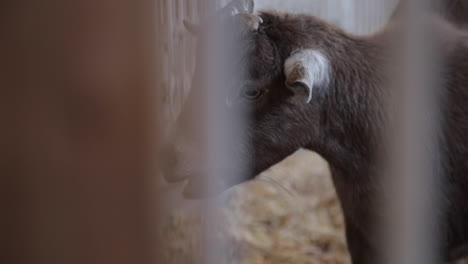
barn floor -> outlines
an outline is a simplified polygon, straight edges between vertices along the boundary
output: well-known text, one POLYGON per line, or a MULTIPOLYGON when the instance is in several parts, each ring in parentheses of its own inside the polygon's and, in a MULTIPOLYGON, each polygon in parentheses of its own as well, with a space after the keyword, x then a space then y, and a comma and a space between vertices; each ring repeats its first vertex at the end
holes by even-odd
MULTIPOLYGON (((329 175, 327 164, 316 154, 308 151, 299 151, 278 165, 265 172, 258 180, 233 188, 227 195, 227 206, 213 208, 219 218, 217 231, 219 242, 230 250, 225 254, 225 263, 265 264, 310 263, 349 263, 349 259, 344 241, 342 216, 329 175)), ((204 203, 180 206, 181 200, 176 205, 168 209, 169 219, 163 226, 163 235, 167 242, 165 252, 165 262, 169 264, 194 263, 201 250, 198 241, 203 220, 200 208, 205 207, 204 203)))
MULTIPOLYGON (((179 198, 180 188, 168 189, 170 204, 165 210, 168 217, 164 222, 161 230, 164 241, 165 248, 163 249, 165 264, 199 264, 207 261, 199 261, 203 251, 200 241, 202 226, 206 226, 206 207, 210 208, 210 216, 218 219, 216 223, 210 222, 208 227, 212 236, 212 247, 221 247, 222 259, 213 263, 225 264, 346 264, 350 262, 344 239, 344 226, 340 207, 330 177, 328 167, 321 157, 312 152, 300 150, 289 158, 262 174, 261 179, 235 187, 223 197, 228 201, 221 206, 212 205, 208 206, 208 202, 188 202, 179 198)), ((468 262, 458 262, 463 264, 468 262)))

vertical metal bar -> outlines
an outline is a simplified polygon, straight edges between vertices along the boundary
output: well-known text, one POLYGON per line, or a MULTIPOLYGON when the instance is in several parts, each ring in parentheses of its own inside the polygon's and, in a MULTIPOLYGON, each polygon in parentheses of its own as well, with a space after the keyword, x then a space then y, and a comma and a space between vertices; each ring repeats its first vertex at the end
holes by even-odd
MULTIPOLYGON (((219 82, 218 75, 212 71, 218 67, 210 63, 208 64, 198 65, 206 68, 203 70, 211 74, 202 76, 204 84, 208 84, 203 89, 204 94, 201 100, 203 118, 205 121, 205 126, 203 129, 204 152, 205 156, 202 172, 207 176, 201 179, 205 192, 211 192, 214 188, 212 179, 219 179, 223 174, 213 168, 217 165, 216 157, 218 144, 219 132, 219 120, 220 116, 213 113, 219 113, 216 102, 218 93, 220 87, 216 87, 219 82)), ((203 213, 204 221, 203 221, 201 242, 202 244, 202 257, 199 264, 213 264, 222 263, 222 257, 223 251, 219 243, 216 239, 215 229, 218 223, 212 204, 208 204, 203 213)), ((207 21, 204 19, 209 19, 209 16, 214 14, 218 4, 218 0, 202 0, 203 10, 205 10, 201 17, 201 21, 207 21)), ((216 46, 217 43, 211 42, 211 40, 217 41, 218 35, 210 40, 210 45, 216 46)), ((213 62, 216 59, 202 58, 204 60, 208 59, 213 62)), ((208 32, 213 37, 216 33, 214 32, 208 32)))
POLYGON ((386 255, 386 263, 412 264, 439 263, 438 246, 438 214, 440 207, 439 193, 441 185, 439 144, 438 140, 440 111, 438 104, 437 84, 439 82, 435 65, 438 60, 436 46, 428 31, 428 24, 424 22, 423 15, 431 7, 429 1, 417 0, 410 0, 404 17, 405 27, 399 52, 401 71, 400 80, 393 88, 395 95, 391 102, 396 114, 395 122, 390 126, 396 128, 390 136, 391 148, 390 175, 387 182, 391 190, 388 197, 390 211, 386 220, 387 228, 385 233, 388 239, 388 251, 386 255))
MULTIPOLYGON (((203 88, 202 107, 202 117, 206 122, 203 131, 203 153, 205 157, 203 167, 203 171, 206 176, 202 179, 204 186, 208 193, 219 191, 219 184, 223 182, 227 182, 229 177, 243 177, 235 174, 239 171, 231 171, 231 168, 242 167, 241 161, 234 155, 233 150, 239 142, 233 142, 234 135, 244 124, 242 119, 243 115, 242 111, 232 111, 227 104, 225 95, 229 93, 227 89, 233 89, 224 83, 228 80, 223 80, 221 76, 225 76, 222 71, 227 70, 237 71, 230 66, 226 67, 225 63, 229 63, 229 61, 235 61, 231 58, 226 60, 217 58, 217 54, 212 54, 216 56, 202 58, 205 60, 209 59, 210 62, 205 70, 210 74, 202 77, 207 85, 203 88)), ((217 227, 220 227, 220 222, 219 215, 213 206, 220 201, 221 197, 217 197, 212 203, 208 203, 205 212, 203 227, 203 236, 202 240, 203 246, 203 255, 201 263, 206 264, 217 264, 226 262, 226 252, 228 252, 225 241, 220 240, 217 231, 217 227)), ((213 37, 209 42, 215 49, 222 48, 223 38, 232 33, 222 30, 214 32, 209 32, 213 37)), ((204 0, 206 13, 204 15, 205 19, 211 17, 221 5, 221 1, 217 0, 204 0)), ((232 51, 223 49, 223 53, 226 52, 225 56, 238 56, 238 54, 231 54, 232 51)), ((210 21, 205 20, 207 24, 210 21)), ((208 56, 213 55, 208 53, 208 56)))

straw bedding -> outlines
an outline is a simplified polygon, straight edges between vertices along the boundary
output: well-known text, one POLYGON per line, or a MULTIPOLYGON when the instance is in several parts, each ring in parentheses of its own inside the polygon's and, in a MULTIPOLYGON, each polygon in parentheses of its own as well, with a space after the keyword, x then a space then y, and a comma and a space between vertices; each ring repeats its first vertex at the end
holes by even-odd
MULTIPOLYGON (((350 263, 344 240, 343 221, 338 201, 331 182, 327 165, 317 154, 306 151, 300 151, 262 174, 259 179, 236 187, 225 197, 227 201, 221 206, 214 206, 210 213, 211 216, 216 215, 218 220, 210 226, 210 232, 216 232, 215 244, 224 248, 222 262, 227 263, 236 263, 255 264, 318 263, 343 264, 350 263)), ((177 208, 169 212, 169 218, 162 230, 164 238, 167 242, 165 252, 166 263, 196 263, 203 249, 199 239, 206 213, 201 213, 206 205, 200 204, 194 208, 177 208)))
MULTIPOLYGON (((289 158, 265 172, 259 179, 236 187, 224 196, 224 202, 218 204, 203 202, 182 206, 183 201, 179 200, 175 206, 170 206, 166 213, 168 217, 161 230, 164 241, 164 264, 206 263, 203 259, 204 246, 211 248, 221 256, 215 263, 246 264, 349 264, 350 260, 346 247, 344 236, 344 226, 341 210, 331 181, 327 164, 321 157, 312 152, 300 150, 289 158), (211 240, 201 240, 202 227, 206 227, 211 240)), ((468 264, 467 259, 453 264, 468 264)))

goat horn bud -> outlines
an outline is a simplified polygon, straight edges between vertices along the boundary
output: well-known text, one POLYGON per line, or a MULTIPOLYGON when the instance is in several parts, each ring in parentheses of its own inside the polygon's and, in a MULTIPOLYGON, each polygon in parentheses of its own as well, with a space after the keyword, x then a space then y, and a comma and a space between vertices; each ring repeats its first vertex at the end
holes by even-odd
POLYGON ((254 31, 258 30, 259 26, 263 23, 263 19, 259 16, 254 14, 242 14, 240 15, 248 27, 250 29, 254 31))

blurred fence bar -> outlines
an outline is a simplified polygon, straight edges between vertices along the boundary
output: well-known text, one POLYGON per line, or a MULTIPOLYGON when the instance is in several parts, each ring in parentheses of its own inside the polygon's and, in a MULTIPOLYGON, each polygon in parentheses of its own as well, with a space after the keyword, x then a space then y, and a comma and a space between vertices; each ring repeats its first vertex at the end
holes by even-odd
POLYGON ((191 81, 194 63, 195 41, 195 37, 190 35, 183 26, 183 20, 199 22, 199 8, 202 7, 202 1, 194 0, 157 0, 157 10, 159 14, 159 22, 158 26, 161 31, 158 36, 162 41, 163 52, 160 57, 163 62, 161 75, 159 81, 165 92, 163 98, 165 106, 165 113, 164 117, 166 121, 174 121, 176 118, 191 86, 191 81))
MULTIPOLYGON (((158 57, 163 58, 159 73, 158 84, 164 92, 163 102, 165 110, 164 121, 171 125, 165 131, 172 134, 175 121, 182 126, 177 128, 187 130, 183 132, 201 139, 200 149, 196 150, 203 160, 202 164, 198 164, 204 176, 198 179, 204 185, 203 189, 211 189, 209 178, 222 177, 222 172, 213 168, 215 164, 221 162, 217 157, 225 153, 225 149, 220 149, 218 145, 221 139, 229 136, 219 132, 220 125, 219 118, 219 110, 213 103, 219 88, 211 85, 218 82, 211 80, 202 80, 208 85, 201 87, 196 87, 192 79, 194 72, 196 52, 196 40, 201 36, 193 36, 184 27, 184 20, 198 24, 206 23, 207 19, 215 14, 216 10, 223 6, 224 2, 215 0, 159 0, 156 8, 160 12, 158 26, 161 33, 158 33, 161 53, 158 57), (179 116, 182 107, 190 108, 190 112, 181 120, 179 116), (185 99, 190 96, 190 106, 184 105, 185 99)), ((191 263, 210 264, 221 264, 225 252, 216 237, 215 227, 218 223, 210 203, 206 203, 206 207, 204 207, 202 232, 198 242, 201 252, 192 258, 191 263)), ((168 204, 189 202, 167 196, 164 201, 168 204)), ((216 74, 211 74, 209 78, 215 78, 216 74)), ((184 207, 179 204, 173 206, 184 207)))
POLYGON ((141 0, 45 1, 18 0, 0 3, 0 85, 2 92, 0 103, 2 120, 0 157, 2 182, 0 188, 2 211, 0 228, 2 253, 0 263, 37 264, 93 264, 112 263, 116 264, 155 263, 154 219, 156 197, 151 197, 149 189, 154 161, 153 151, 157 134, 155 130, 154 70, 154 6, 152 1, 141 0))
POLYGON ((164 108, 164 115, 165 121, 172 122, 176 119, 192 85, 192 78, 195 61, 196 36, 191 35, 184 27, 183 21, 186 20, 194 23, 198 23, 205 17, 213 14, 215 10, 221 6, 221 1, 195 0, 157 0, 157 9, 159 16, 158 25, 160 29, 159 37, 164 51, 161 55, 162 65, 159 83, 164 90, 163 98, 164 108))
POLYGON ((437 69, 438 53, 435 39, 431 39, 428 26, 421 17, 435 5, 435 1, 410 0, 403 11, 402 20, 406 27, 403 31, 397 49, 400 68, 398 78, 393 88, 395 94, 390 103, 392 111, 397 113, 390 125, 394 134, 387 134, 391 147, 391 157, 389 161, 390 174, 386 182, 390 190, 387 202, 388 213, 385 219, 384 231, 386 243, 382 249, 386 258, 385 263, 414 264, 420 264, 441 263, 441 257, 438 253, 440 227, 437 223, 441 205, 439 198, 442 181, 440 173, 440 155, 438 138, 440 114, 438 91, 439 78, 437 69))

